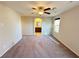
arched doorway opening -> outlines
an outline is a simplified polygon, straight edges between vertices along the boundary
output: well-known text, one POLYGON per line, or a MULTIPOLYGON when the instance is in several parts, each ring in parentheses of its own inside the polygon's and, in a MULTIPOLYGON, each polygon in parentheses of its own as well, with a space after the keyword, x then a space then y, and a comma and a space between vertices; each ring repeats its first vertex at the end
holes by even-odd
POLYGON ((42 19, 40 18, 35 18, 34 23, 34 35, 41 35, 42 33, 42 19))

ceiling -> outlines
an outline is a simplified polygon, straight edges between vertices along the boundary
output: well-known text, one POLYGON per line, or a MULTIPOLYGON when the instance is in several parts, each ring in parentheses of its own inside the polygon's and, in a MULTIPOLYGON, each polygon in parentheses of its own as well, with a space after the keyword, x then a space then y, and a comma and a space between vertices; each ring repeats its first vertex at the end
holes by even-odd
POLYGON ((55 16, 67 10, 71 9, 71 8, 76 6, 79 5, 79 2, 77 1, 72 1, 74 2, 70 1, 1 1, 0 4, 2 4, 9 7, 10 8, 11 8, 17 12, 22 16, 38 16, 34 10, 33 11, 32 7, 44 6, 45 8, 50 7, 52 8, 55 7, 57 8, 55 10, 51 10, 48 12, 52 13, 50 15, 44 14, 41 16, 55 16))

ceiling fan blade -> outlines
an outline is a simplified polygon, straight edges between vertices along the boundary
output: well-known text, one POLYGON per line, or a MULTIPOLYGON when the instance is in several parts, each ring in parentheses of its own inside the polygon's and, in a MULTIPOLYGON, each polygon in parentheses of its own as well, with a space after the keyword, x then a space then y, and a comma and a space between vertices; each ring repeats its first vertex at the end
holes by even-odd
POLYGON ((44 10, 44 11, 51 10, 51 8, 47 8, 45 9, 44 10))
POLYGON ((49 12, 45 12, 43 13, 50 14, 49 12))
POLYGON ((31 8, 34 10, 36 10, 36 8, 31 8))

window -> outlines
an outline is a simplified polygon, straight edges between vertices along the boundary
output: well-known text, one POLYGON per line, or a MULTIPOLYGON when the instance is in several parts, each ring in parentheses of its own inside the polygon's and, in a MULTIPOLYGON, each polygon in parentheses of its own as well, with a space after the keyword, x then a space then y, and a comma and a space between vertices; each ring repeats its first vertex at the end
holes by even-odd
POLYGON ((56 20, 54 22, 54 30, 55 32, 59 32, 60 20, 60 19, 56 20))

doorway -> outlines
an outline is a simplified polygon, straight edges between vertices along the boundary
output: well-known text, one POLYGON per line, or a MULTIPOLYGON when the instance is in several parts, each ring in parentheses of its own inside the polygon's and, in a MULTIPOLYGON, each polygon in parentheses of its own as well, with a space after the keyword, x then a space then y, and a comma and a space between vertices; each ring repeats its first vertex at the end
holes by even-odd
POLYGON ((37 35, 41 35, 42 33, 42 19, 40 18, 35 18, 34 23, 34 34, 37 35))

